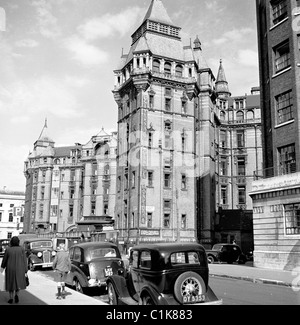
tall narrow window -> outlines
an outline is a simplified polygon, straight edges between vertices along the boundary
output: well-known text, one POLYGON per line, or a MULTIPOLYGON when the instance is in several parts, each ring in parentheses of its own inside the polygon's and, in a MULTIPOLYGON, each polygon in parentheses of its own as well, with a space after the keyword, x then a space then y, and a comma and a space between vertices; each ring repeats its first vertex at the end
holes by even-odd
POLYGON ((147 228, 152 228, 152 213, 148 212, 147 215, 147 228))
POLYGON ((286 0, 274 0, 272 1, 271 2, 272 9, 273 23, 274 25, 278 23, 287 17, 287 5, 286 0))
POLYGON ((239 186, 238 189, 238 203, 241 204, 246 204, 246 188, 243 186, 239 186))
POLYGON ((185 174, 182 174, 181 179, 181 188, 182 190, 186 190, 187 188, 187 178, 185 174))
POLYGON ((239 148, 243 148, 245 147, 245 143, 244 139, 245 137, 244 130, 237 130, 236 134, 237 136, 237 147, 239 148))
POLYGON ((227 134, 225 130, 221 130, 220 133, 220 147, 222 148, 226 148, 227 146, 227 134))
POLYGON ((226 205, 227 203, 227 186, 221 186, 221 203, 222 205, 226 205))
POLYGON ((183 75, 183 69, 182 65, 176 65, 176 69, 175 73, 176 77, 182 77, 183 75))
POLYGON ((277 73, 291 66, 290 53, 289 43, 287 40, 286 42, 275 48, 274 49, 274 53, 275 57, 274 64, 275 73, 277 73))
POLYGON ((182 229, 186 229, 186 225, 187 227, 186 222, 187 217, 186 219, 186 214, 182 214, 181 217, 181 227, 182 229))
POLYGON ((164 187, 166 188, 170 188, 171 186, 171 174, 169 173, 164 173, 164 187))
POLYGON ((150 132, 148 134, 148 146, 151 147, 153 146, 153 134, 154 133, 150 132))
POLYGON ((282 147, 278 149, 279 157, 279 170, 280 174, 285 175, 283 174, 288 174, 296 172, 296 162, 295 145, 293 144, 288 146, 282 147))
POLYGON ((153 69, 152 67, 153 72, 155 72, 159 73, 160 71, 160 61, 158 60, 153 60, 153 69))
POLYGON ((148 171, 148 187, 153 187, 153 171, 148 171))
POLYGON ((288 92, 283 93, 275 97, 277 116, 277 123, 280 124, 288 121, 293 119, 294 118, 293 113, 293 104, 292 91, 288 91, 288 92))
POLYGON ((246 175, 246 171, 245 158, 243 157, 239 157, 238 160, 238 176, 244 176, 246 175))
POLYGON ((225 157, 221 157, 220 164, 220 175, 223 176, 227 176, 227 158, 225 157))
POLYGON ((171 70, 172 66, 170 62, 165 62, 164 67, 164 73, 167 74, 171 74, 171 70))
POLYGON ((165 98, 165 110, 168 112, 172 111, 171 110, 171 99, 169 98, 165 98))
POLYGON ((164 213, 164 221, 163 219, 164 228, 170 228, 170 213, 164 213))

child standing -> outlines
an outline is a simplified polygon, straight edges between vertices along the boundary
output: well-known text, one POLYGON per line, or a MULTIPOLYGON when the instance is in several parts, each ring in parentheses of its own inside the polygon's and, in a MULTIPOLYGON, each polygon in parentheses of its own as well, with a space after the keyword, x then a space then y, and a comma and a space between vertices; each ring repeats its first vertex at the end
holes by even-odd
POLYGON ((71 269, 71 263, 68 251, 65 250, 65 244, 61 243, 58 248, 58 251, 53 261, 53 268, 56 273, 57 271, 57 288, 58 292, 57 295, 57 299, 61 299, 61 298, 65 299, 65 293, 66 295, 65 286, 66 278, 71 269))

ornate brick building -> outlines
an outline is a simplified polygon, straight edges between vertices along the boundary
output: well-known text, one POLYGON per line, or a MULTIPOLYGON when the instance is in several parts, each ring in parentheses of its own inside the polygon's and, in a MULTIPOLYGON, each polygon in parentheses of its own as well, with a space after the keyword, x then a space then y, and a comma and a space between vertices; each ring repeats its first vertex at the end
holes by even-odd
POLYGON ((114 72, 115 78, 114 97, 118 106, 118 142, 115 226, 120 232, 120 240, 124 245, 142 242, 169 241, 192 241, 197 240, 210 246, 213 236, 213 220, 215 213, 215 151, 214 142, 218 117, 216 113, 214 83, 215 79, 203 56, 201 44, 197 36, 193 44, 183 45, 180 35, 181 28, 172 23, 161 0, 152 0, 149 8, 141 24, 133 34, 131 46, 127 54, 123 54, 119 65, 114 72))

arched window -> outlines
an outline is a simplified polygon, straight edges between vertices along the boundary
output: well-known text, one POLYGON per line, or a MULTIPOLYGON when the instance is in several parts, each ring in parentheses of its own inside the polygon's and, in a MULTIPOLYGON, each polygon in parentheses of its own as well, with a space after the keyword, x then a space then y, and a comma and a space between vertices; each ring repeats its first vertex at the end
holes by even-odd
POLYGON ((220 119, 221 121, 225 121, 226 113, 223 111, 221 111, 220 114, 220 119))
POLYGON ((160 70, 160 61, 158 60, 153 60, 153 72, 158 72, 159 74, 160 70))
POLYGON ((244 119, 244 113, 242 111, 238 111, 236 115, 237 122, 238 121, 243 121, 244 119))
POLYGON ((176 68, 175 73, 176 77, 182 77, 183 75, 183 69, 182 65, 177 65, 176 68))
POLYGON ((247 114, 247 120, 253 120, 254 118, 254 112, 252 111, 248 111, 247 114))
POLYGON ((169 74, 171 74, 171 68, 172 66, 170 62, 165 62, 164 67, 164 73, 169 74))

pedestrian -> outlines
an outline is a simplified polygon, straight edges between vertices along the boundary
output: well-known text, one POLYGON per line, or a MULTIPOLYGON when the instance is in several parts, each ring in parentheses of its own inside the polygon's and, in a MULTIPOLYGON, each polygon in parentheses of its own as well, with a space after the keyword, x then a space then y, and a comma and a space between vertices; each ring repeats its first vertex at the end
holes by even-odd
POLYGON ((61 299, 61 298, 65 299, 66 292, 65 289, 65 284, 67 276, 71 269, 71 263, 68 251, 65 250, 65 244, 61 243, 58 248, 58 250, 56 255, 53 261, 53 265, 52 266, 54 270, 57 274, 56 273, 57 288, 58 292, 57 293, 57 299, 61 299))
POLYGON ((1 265, 1 273, 5 268, 5 290, 9 292, 9 298, 8 303, 12 304, 14 299, 15 303, 19 303, 19 297, 18 295, 20 290, 26 289, 26 277, 28 269, 26 256, 24 248, 19 245, 20 241, 17 236, 13 236, 10 241, 10 245, 6 248, 1 265))

